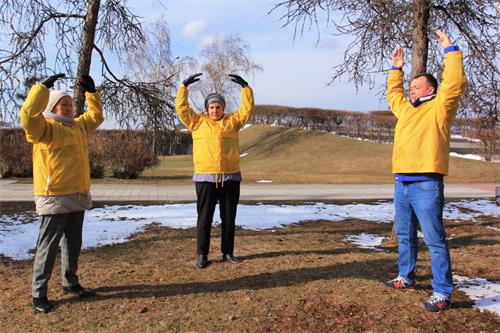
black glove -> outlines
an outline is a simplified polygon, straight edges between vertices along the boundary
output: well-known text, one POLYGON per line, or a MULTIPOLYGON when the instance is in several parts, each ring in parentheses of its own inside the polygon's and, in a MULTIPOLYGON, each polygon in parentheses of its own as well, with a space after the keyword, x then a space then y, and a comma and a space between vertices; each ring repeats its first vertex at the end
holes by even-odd
POLYGON ((232 81, 242 86, 242 88, 248 86, 248 82, 244 80, 241 76, 234 74, 230 74, 227 76, 231 77, 231 81, 232 81))
POLYGON ((200 80, 199 76, 203 75, 203 73, 198 73, 190 76, 186 79, 183 82, 184 86, 188 87, 191 84, 200 80))
POLYGON ((88 75, 82 75, 81 81, 80 79, 78 82, 78 83, 86 92, 95 93, 96 91, 95 84, 92 78, 88 75))
POLYGON ((42 84, 49 89, 53 87, 56 80, 60 78, 65 77, 65 74, 63 73, 58 73, 60 74, 56 74, 49 77, 44 81, 43 80, 42 84))

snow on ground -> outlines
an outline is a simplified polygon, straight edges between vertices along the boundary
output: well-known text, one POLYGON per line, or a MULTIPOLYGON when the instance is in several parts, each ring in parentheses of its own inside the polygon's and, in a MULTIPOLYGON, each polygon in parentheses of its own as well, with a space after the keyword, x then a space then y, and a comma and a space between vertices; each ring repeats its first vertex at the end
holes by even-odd
POLYGON ((464 292, 466 295, 474 301, 474 307, 482 311, 490 311, 500 316, 500 281, 490 281, 480 278, 473 278, 457 275, 453 275, 453 279, 457 289, 464 292))
POLYGON ((361 233, 362 234, 354 235, 349 235, 343 240, 352 243, 356 245, 361 248, 379 250, 381 250, 377 248, 382 245, 382 242, 388 237, 383 237, 375 234, 371 234, 361 233))
MULTIPOLYGON (((459 154, 454 152, 450 152, 449 156, 463 158, 467 159, 478 160, 484 161, 485 160, 483 156, 472 154, 459 154)), ((500 161, 500 160, 492 160, 491 162, 495 163, 499 163, 500 161)))
POLYGON ((242 153, 241 155, 240 153, 240 158, 243 157, 247 156, 249 153, 242 153))
POLYGON ((484 214, 489 216, 496 217, 500 217, 500 206, 496 205, 494 201, 485 199, 478 200, 464 200, 456 202, 449 203, 445 205, 445 219, 454 219, 473 220, 477 217, 484 214), (465 213, 460 211, 459 208, 470 210, 469 212, 465 213))
MULTIPOLYGON (((93 209, 87 212, 85 218, 83 248, 102 246, 108 244, 125 242, 130 235, 143 230, 148 224, 157 223, 164 226, 182 229, 196 227, 196 204, 177 204, 144 206, 130 205, 120 206, 116 205, 93 209)), ((392 202, 379 201, 372 204, 358 204, 340 205, 319 203, 304 205, 238 205, 237 225, 249 229, 272 229, 305 221, 322 220, 339 221, 347 219, 358 219, 381 223, 393 221, 394 212, 392 202)), ((35 246, 38 233, 39 221, 34 212, 0 216, 0 253, 13 259, 29 259, 35 246)), ((490 311, 500 316, 500 281, 488 281, 484 279, 453 275, 457 289, 464 292, 475 302, 474 306, 482 311, 490 311)), ((493 200, 464 200, 447 204, 444 211, 444 219, 469 220, 474 219, 482 215, 500 217, 500 209, 493 200), (466 208, 466 212, 460 211, 466 208)), ((385 237, 373 234, 362 233, 357 235, 349 235, 343 240, 351 242, 363 248, 378 249, 385 237)), ((220 223, 216 213, 215 222, 220 223)), ((496 230, 499 228, 487 227, 496 230)))
POLYGON ((478 139, 467 137, 461 135, 455 134, 451 134, 450 138, 453 139, 465 139, 467 141, 472 142, 476 142, 480 143, 481 141, 482 140, 478 139))
POLYGON ((270 180, 257 180, 256 183, 271 183, 274 181, 270 180))
POLYGON ((484 158, 478 155, 472 154, 459 154, 454 152, 450 152, 449 155, 453 157, 457 157, 462 158, 476 160, 484 160, 484 158))
MULTIPOLYGON (((148 225, 154 223, 173 228, 192 228, 196 226, 196 203, 189 204, 176 204, 141 206, 134 205, 116 206, 109 206, 93 209, 86 213, 84 227, 84 248, 95 247, 109 244, 125 242, 130 235, 143 230, 148 225)), ((247 229, 272 229, 306 221, 322 220, 337 221, 348 219, 356 219, 382 223, 393 222, 394 210, 392 202, 386 201, 379 201, 372 204, 352 204, 342 205, 318 203, 299 205, 238 205, 237 225, 247 229)), ((35 246, 39 227, 39 221, 34 212, 20 214, 0 216, 0 253, 14 259, 27 259, 31 257, 30 253, 35 246)), ((464 200, 450 203, 445 206, 444 219, 467 220, 473 220, 483 215, 500 216, 500 209, 493 200, 464 200), (461 212, 465 207, 467 211, 461 212)), ((220 223, 219 216, 215 214, 215 222, 220 223)))

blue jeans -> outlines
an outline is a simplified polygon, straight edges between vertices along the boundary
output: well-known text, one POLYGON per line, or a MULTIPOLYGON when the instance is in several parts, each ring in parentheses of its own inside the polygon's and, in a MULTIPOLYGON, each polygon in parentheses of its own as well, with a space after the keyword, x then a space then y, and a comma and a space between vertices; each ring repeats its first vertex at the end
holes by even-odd
POLYGON ((424 181, 406 182, 396 181, 394 202, 396 213, 396 232, 398 239, 398 245, 399 257, 398 261, 399 275, 408 284, 415 284, 415 267, 417 259, 418 244, 417 233, 417 223, 419 223, 424 237, 424 241, 429 249, 433 279, 432 286, 435 295, 442 298, 450 299, 453 290, 451 266, 451 262, 442 217, 444 201, 444 188, 443 181, 433 180, 431 181, 424 181))

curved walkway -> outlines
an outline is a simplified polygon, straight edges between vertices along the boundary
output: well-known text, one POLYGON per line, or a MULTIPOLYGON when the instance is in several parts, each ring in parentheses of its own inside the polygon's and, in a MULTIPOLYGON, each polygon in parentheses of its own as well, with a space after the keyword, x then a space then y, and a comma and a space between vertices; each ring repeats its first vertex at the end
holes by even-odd
MULTIPOLYGON (((393 199, 393 184, 241 184, 241 201, 285 201, 289 200, 304 201, 383 199, 393 199)), ((183 202, 196 200, 194 185, 172 185, 138 184, 128 183, 130 184, 93 184, 91 190, 93 200, 107 202, 140 201, 152 201, 183 202)), ((445 197, 450 198, 495 198, 495 190, 500 184, 483 183, 479 184, 445 184, 445 197)), ((0 179, 0 202, 10 202, 33 201, 32 184, 21 184, 14 180, 0 179)))

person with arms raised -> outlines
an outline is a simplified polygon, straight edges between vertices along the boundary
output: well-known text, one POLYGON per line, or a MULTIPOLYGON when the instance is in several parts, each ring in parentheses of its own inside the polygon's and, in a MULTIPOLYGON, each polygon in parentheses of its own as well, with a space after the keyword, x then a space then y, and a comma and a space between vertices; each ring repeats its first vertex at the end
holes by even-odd
POLYGON ((33 306, 36 312, 46 313, 51 311, 53 307, 48 298, 48 282, 51 276, 59 245, 61 249, 61 270, 63 291, 82 297, 89 297, 95 294, 92 290, 82 287, 77 276, 78 260, 82 243, 82 229, 85 210, 92 207, 90 192, 90 171, 88 151, 89 135, 104 121, 100 94, 96 90, 93 79, 88 75, 78 82, 84 89, 89 111, 74 119, 72 96, 61 90, 50 90, 56 81, 66 75, 57 74, 50 77, 43 82, 32 87, 21 109, 21 124, 26 134, 27 141, 33 144, 33 179, 36 210, 41 217, 41 221, 34 262, 32 281, 32 294, 33 306))
POLYGON ((193 155, 194 169, 193 180, 195 184, 197 199, 197 254, 196 267, 205 268, 208 264, 208 256, 210 245, 210 235, 216 203, 219 202, 221 225, 221 244, 222 260, 234 264, 240 262, 234 255, 235 220, 239 200, 241 175, 240 166, 239 131, 250 118, 254 109, 254 102, 252 90, 246 81, 238 75, 230 74, 230 79, 241 86, 241 106, 237 111, 231 114, 225 113, 226 102, 223 96, 217 93, 211 93, 206 96, 204 105, 206 114, 197 114, 190 106, 188 102, 188 86, 200 80, 201 72, 187 78, 177 92, 176 103, 176 110, 181 121, 192 133, 193 143, 193 155))
POLYGON ((417 225, 420 224, 425 243, 429 249, 433 279, 432 285, 433 295, 421 305, 424 310, 433 312, 442 311, 449 307, 453 290, 451 262, 443 221, 444 191, 443 177, 448 174, 450 131, 459 106, 460 97, 464 92, 467 84, 462 61, 462 52, 450 40, 444 32, 438 30, 439 42, 445 52, 443 80, 438 91, 438 82, 431 74, 423 73, 411 79, 410 86, 409 100, 405 97, 403 83, 404 52, 402 48, 397 49, 392 56, 392 66, 388 78, 387 98, 390 109, 397 119, 392 160, 392 170, 395 180, 394 206, 396 211, 395 222, 399 256, 398 260, 399 274, 396 278, 385 283, 389 288, 403 289, 414 287, 416 283, 415 270, 418 248, 417 225))

